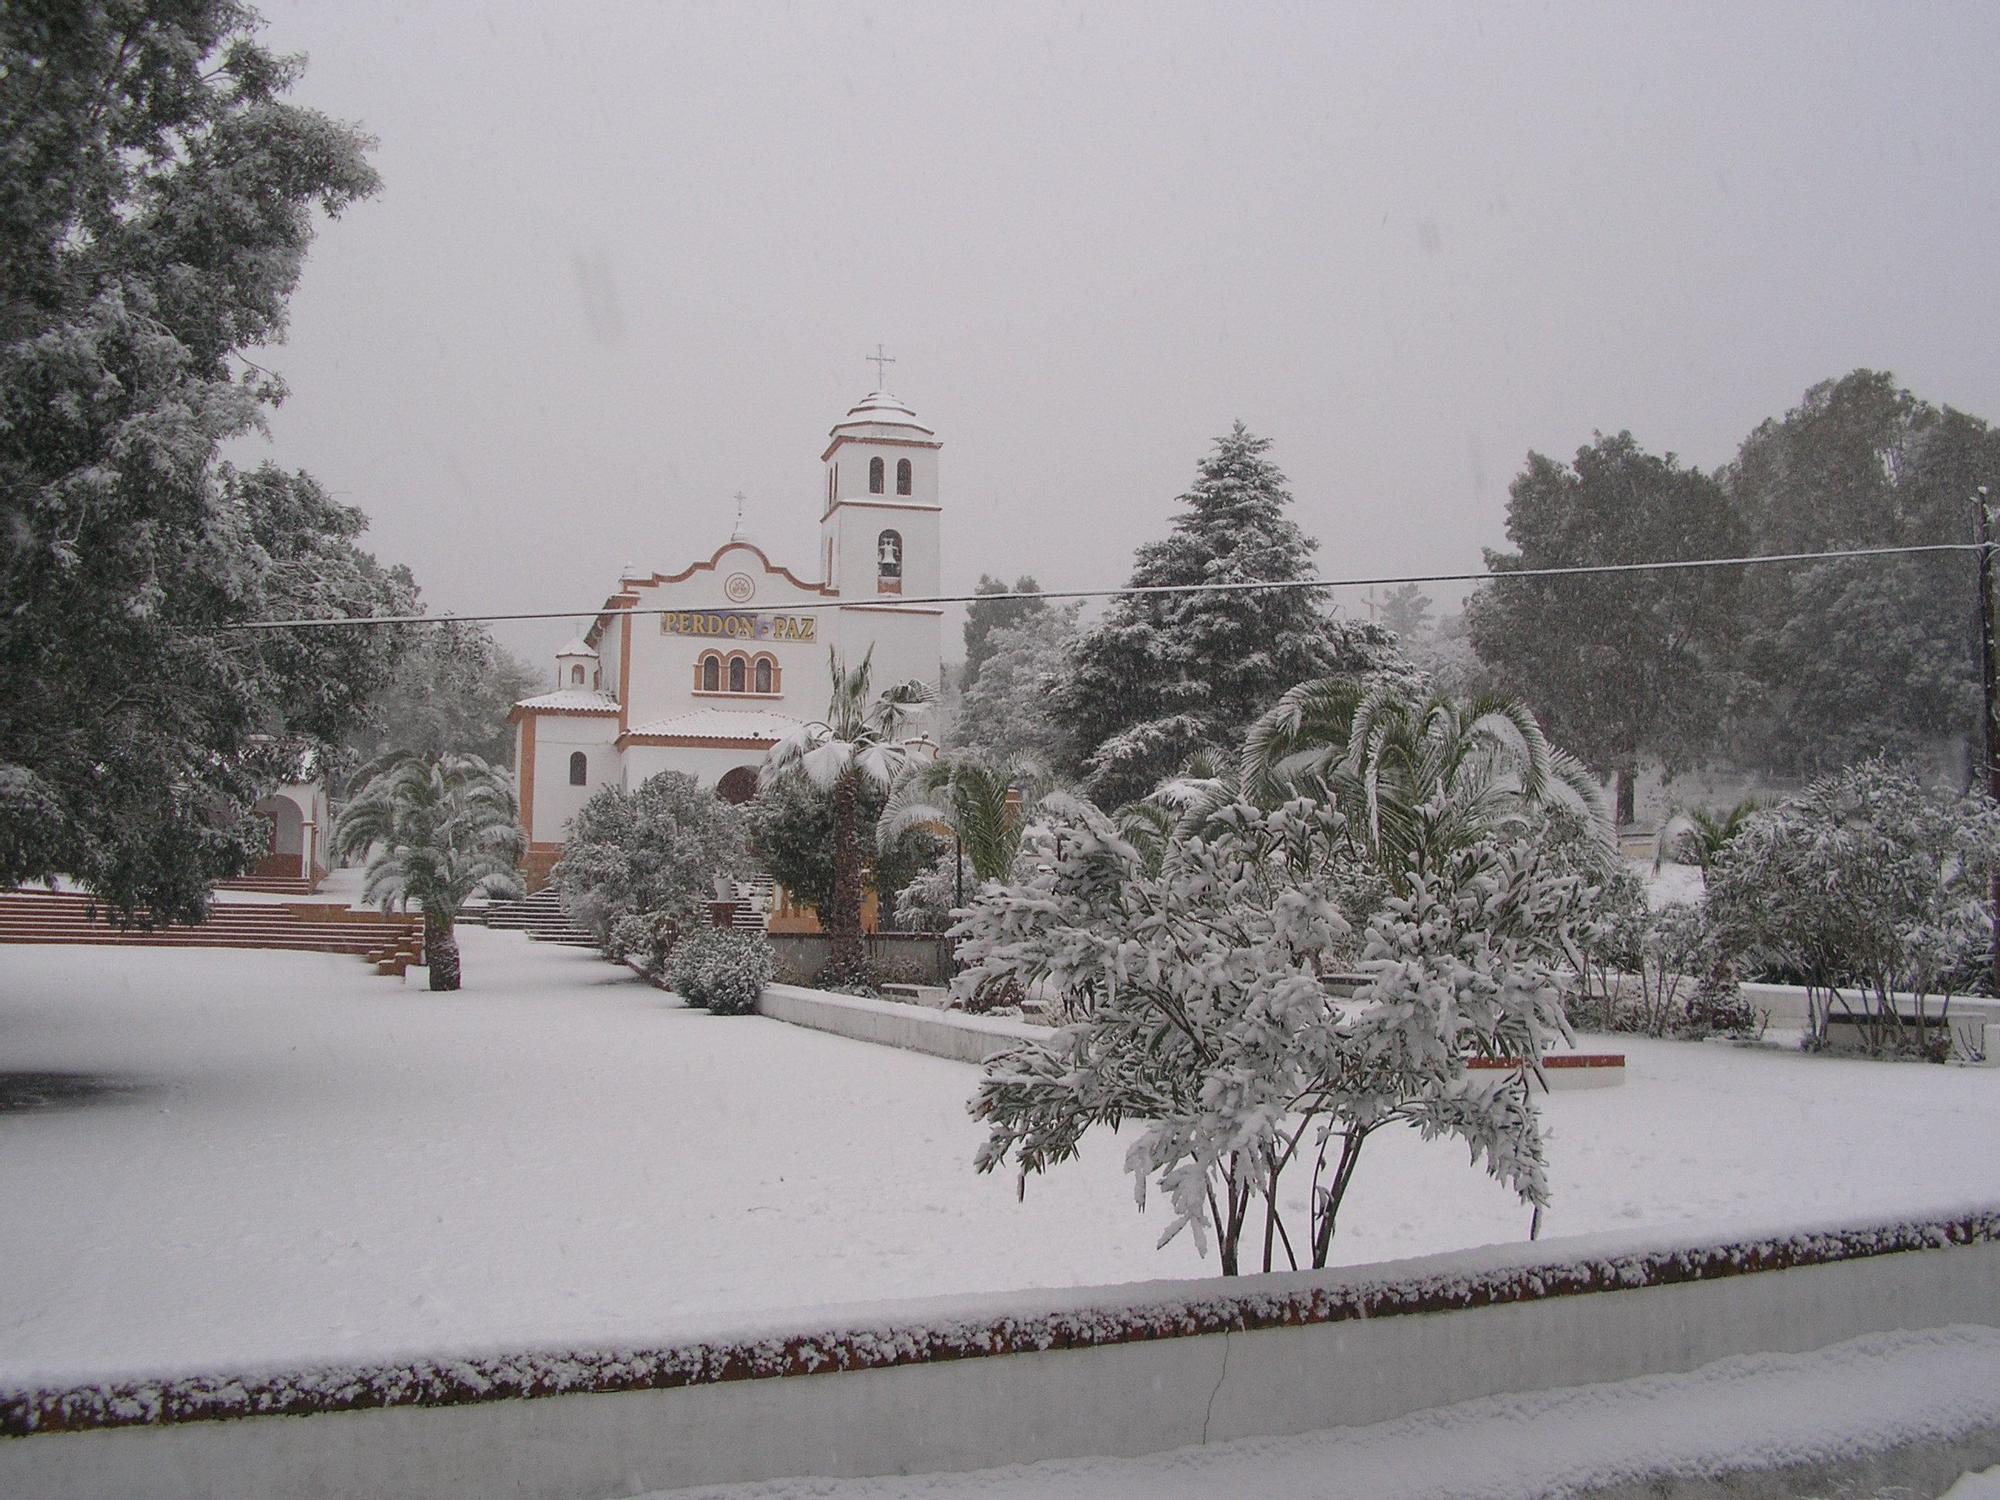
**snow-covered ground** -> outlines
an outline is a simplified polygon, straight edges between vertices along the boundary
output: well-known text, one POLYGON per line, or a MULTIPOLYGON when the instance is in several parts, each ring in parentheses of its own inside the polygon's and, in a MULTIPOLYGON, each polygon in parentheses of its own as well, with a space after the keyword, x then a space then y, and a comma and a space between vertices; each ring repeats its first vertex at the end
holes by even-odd
MULTIPOLYGON (((1156 1253, 1163 1215, 1135 1213, 1115 1139, 1087 1143, 1084 1160, 1028 1184, 975 1175, 970 1162, 980 1129, 963 1111, 977 1070, 761 1020, 690 1011, 587 953, 531 944, 515 933, 462 932, 468 989, 442 997, 374 976, 351 958, 206 950, 0 947, 0 1384, 494 1349, 495 1346, 656 1343, 800 1306, 1203 1274, 1186 1237, 1156 1253), (78 1074, 105 1088, 18 1087, 18 1074, 78 1074), (64 1096, 58 1106, 4 1108, 7 1077, 17 1093, 64 1096)), ((2000 1198, 2000 1072, 1806 1057, 1727 1045, 1584 1039, 1632 1058, 1625 1088, 1566 1093, 1548 1099, 1555 1202, 1544 1235, 1680 1223, 1922 1210, 2000 1198)), ((1344 1216, 1336 1258, 1348 1264, 1526 1237, 1528 1212, 1466 1164, 1461 1151, 1408 1134, 1371 1143, 1344 1216)))

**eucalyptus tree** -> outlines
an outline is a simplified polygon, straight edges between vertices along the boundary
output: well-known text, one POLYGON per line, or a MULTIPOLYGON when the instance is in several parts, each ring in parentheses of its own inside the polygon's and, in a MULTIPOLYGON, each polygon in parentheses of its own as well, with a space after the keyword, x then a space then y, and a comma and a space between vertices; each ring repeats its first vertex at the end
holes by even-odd
POLYGON ((255 430, 285 389, 254 352, 278 341, 318 215, 336 215, 378 186, 359 131, 285 99, 302 66, 257 44, 255 12, 234 0, 74 5, 25 0, 0 8, 0 663, 0 884, 67 872, 123 917, 198 919, 213 879, 240 872, 263 844, 251 807, 300 744, 339 742, 392 664, 394 639, 369 631, 235 633, 227 627, 255 617, 397 612, 397 584, 352 544, 365 521, 302 476, 266 466, 241 474, 219 460, 222 443, 255 430))
POLYGON ((446 754, 434 756, 401 755, 378 765, 336 820, 332 842, 335 857, 345 860, 367 855, 363 899, 389 909, 415 906, 421 910, 431 990, 450 991, 460 988, 460 958, 455 939, 455 920, 466 902, 478 893, 517 898, 524 891, 516 869, 527 845, 509 775, 473 755, 446 754))
POLYGON ((832 688, 826 720, 803 724, 771 748, 759 777, 766 784, 788 775, 800 775, 833 795, 834 892, 828 927, 832 947, 826 976, 838 982, 866 982, 866 957, 860 927, 863 865, 859 836, 859 806, 864 785, 890 786, 924 752, 905 734, 914 717, 932 708, 937 697, 929 684, 913 679, 872 692, 872 649, 850 670, 836 652, 828 653, 832 688))
POLYGON ((1466 617, 1473 646, 1507 692, 1518 695, 1577 753, 1615 781, 1618 819, 1631 822, 1640 758, 1656 756, 1671 769, 1701 757, 1716 740, 1727 704, 1741 577, 1736 569, 1687 569, 1550 577, 1508 576, 1543 569, 1736 555, 1743 548, 1744 527, 1726 491, 1716 480, 1668 455, 1650 455, 1625 431, 1581 447, 1569 465, 1533 452, 1509 491, 1507 529, 1517 553, 1487 552, 1496 581, 1483 585, 1468 603, 1466 617))

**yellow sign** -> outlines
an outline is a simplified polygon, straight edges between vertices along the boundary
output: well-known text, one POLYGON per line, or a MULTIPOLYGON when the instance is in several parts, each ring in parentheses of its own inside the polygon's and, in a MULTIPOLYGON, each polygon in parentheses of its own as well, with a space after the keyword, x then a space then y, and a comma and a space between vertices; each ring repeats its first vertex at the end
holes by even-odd
POLYGON ((810 615, 773 615, 736 611, 699 610, 662 613, 660 617, 662 634, 668 634, 743 640, 816 642, 817 619, 810 615))

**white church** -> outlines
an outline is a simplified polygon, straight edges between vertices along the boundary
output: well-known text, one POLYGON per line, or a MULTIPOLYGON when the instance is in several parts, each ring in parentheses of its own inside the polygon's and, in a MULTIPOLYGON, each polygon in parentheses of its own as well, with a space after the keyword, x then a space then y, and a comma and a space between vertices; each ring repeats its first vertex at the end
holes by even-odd
POLYGON ((831 691, 829 649, 851 666, 873 649, 873 680, 878 686, 913 678, 936 684, 941 670, 941 607, 900 601, 940 592, 938 438, 903 402, 879 389, 855 405, 831 428, 825 452, 819 555, 803 574, 777 563, 739 531, 711 555, 672 572, 623 577, 586 633, 557 652, 554 690, 515 703, 511 714, 530 882, 538 885, 559 854, 567 823, 595 791, 609 783, 633 788, 662 769, 688 772, 734 802, 749 799, 765 752, 793 727, 825 716, 831 691))

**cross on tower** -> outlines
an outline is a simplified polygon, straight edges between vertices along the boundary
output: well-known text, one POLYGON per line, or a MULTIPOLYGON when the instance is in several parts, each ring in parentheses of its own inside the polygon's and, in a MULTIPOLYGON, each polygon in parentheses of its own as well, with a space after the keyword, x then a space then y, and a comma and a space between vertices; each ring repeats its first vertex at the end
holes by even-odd
POLYGON ((736 503, 736 513, 735 524, 732 534, 732 540, 741 538, 743 531, 744 508, 747 496, 740 488, 733 497, 736 503))
POLYGON ((876 363, 878 370, 876 386, 877 390, 886 390, 886 377, 884 368, 886 364, 896 362, 894 357, 887 356, 883 351, 883 345, 878 341, 877 352, 873 355, 864 357, 866 361, 876 363))

